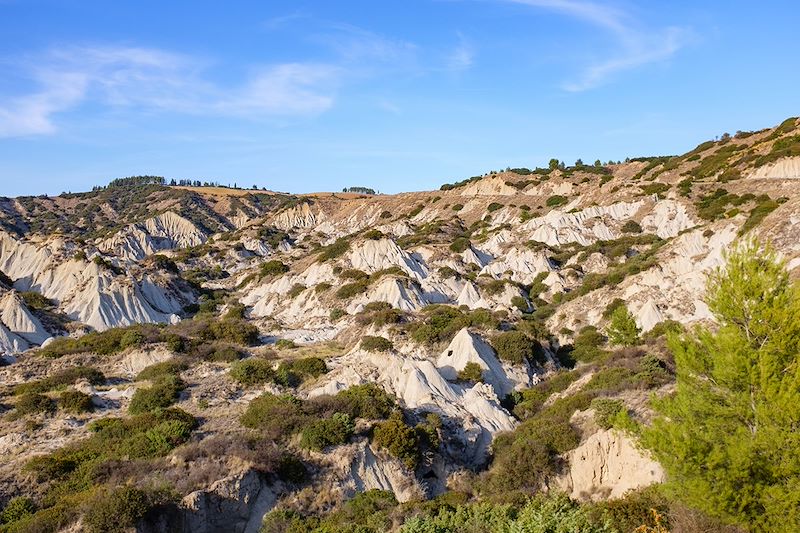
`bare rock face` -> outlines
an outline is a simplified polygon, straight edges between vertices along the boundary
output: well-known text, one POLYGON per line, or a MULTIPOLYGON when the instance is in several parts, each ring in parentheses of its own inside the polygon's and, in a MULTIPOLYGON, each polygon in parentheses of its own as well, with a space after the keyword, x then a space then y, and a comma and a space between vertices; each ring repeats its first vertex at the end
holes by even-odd
POLYGON ((258 533, 263 518, 274 506, 280 492, 280 487, 268 484, 263 475, 251 469, 217 481, 206 489, 193 492, 182 499, 181 506, 184 510, 183 523, 183 531, 194 533, 258 533))
POLYGON ((193 222, 170 211, 148 219, 141 223, 131 224, 110 238, 100 243, 99 248, 104 251, 113 253, 120 257, 131 260, 141 260, 147 256, 163 250, 169 250, 200 245, 207 240, 206 236, 193 222))
POLYGON ((556 480, 555 485, 569 494, 572 498, 597 501, 602 499, 622 497, 627 491, 662 482, 665 476, 662 467, 655 461, 638 449, 630 438, 613 429, 597 431, 577 448, 564 455, 568 465, 567 470, 556 480))
POLYGON ((329 478, 323 481, 326 485, 339 488, 348 497, 352 497, 354 494, 374 489, 392 492, 400 503, 425 498, 425 491, 416 478, 399 460, 373 450, 365 438, 353 443, 337 447, 329 453, 319 457, 329 465, 329 478))

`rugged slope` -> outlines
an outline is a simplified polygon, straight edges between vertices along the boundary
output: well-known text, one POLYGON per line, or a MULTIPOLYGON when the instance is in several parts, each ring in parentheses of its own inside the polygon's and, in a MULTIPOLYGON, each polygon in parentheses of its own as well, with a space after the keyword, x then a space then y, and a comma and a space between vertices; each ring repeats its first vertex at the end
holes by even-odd
POLYGON ((37 482, 18 474, 29 460, 90 439, 89 423, 104 418, 137 416, 136 395, 163 385, 167 401, 200 420, 194 428, 132 463, 129 455, 100 456, 95 483, 106 488, 120 482, 105 470, 125 464, 138 487, 156 475, 173 485, 182 498, 173 504, 184 530, 218 531, 233 523, 238 531, 256 531, 271 508, 324 514, 365 489, 388 490, 404 502, 470 487, 472 497, 513 487, 526 493, 558 487, 577 499, 615 498, 664 478, 660 468, 623 432, 590 422, 606 399, 636 421, 646 424, 648 391, 668 391, 672 361, 663 343, 664 329, 712 319, 703 299, 706 273, 722 263, 725 252, 745 235, 771 241, 795 272, 800 263, 800 129, 795 118, 776 127, 710 141, 681 156, 642 158, 604 165, 497 171, 432 191, 383 196, 321 194, 299 197, 269 193, 150 186, 114 188, 50 198, 2 199, 0 211, 0 349, 13 364, 1 368, 5 413, 0 448, 10 458, 0 473, 4 499, 30 490, 41 501, 52 501, 63 478, 37 482), (617 350, 601 336, 614 306, 626 305, 644 335, 640 349, 617 350), (87 364, 102 371, 43 390, 42 410, 25 413, 20 385, 87 364), (62 389, 88 393, 95 409, 76 415, 62 410, 62 389), (391 397, 395 410, 373 412, 349 402, 360 394, 373 394, 367 406, 391 397), (541 469, 519 477, 509 457, 539 457, 541 469), (316 447, 314 431, 330 431, 338 423, 345 440, 316 447), (136 377, 147 366, 165 362, 178 365, 165 376, 136 377), (413 440, 419 455, 379 437, 381 430, 413 440), (286 469, 287 456, 300 461, 305 477, 286 469), (258 419, 256 407, 275 415, 258 419))

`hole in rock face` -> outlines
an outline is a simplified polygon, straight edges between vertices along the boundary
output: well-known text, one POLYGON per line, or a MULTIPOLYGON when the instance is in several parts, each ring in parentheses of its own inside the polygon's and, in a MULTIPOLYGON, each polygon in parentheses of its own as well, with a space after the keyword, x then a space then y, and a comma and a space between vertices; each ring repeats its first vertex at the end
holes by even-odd
POLYGON ((453 350, 448 350, 447 356, 452 356, 453 354, 453 350))
POLYGON ((431 470, 429 471, 423 475, 423 479, 438 479, 438 476, 431 470))

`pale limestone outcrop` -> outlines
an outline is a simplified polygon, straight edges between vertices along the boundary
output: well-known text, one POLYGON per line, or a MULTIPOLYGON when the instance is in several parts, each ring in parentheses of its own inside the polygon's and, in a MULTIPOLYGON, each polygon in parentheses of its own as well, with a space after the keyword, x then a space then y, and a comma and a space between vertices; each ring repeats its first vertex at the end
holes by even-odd
POLYGON ((181 500, 180 505, 183 512, 183 531, 195 533, 257 533, 260 529, 263 518, 275 505, 282 488, 278 485, 270 485, 264 476, 255 470, 249 469, 242 472, 233 474, 212 484, 208 488, 190 493, 181 500))
POLYGON ((614 429, 598 431, 590 436, 579 446, 563 455, 568 465, 565 472, 555 480, 555 486, 569 494, 572 498, 586 500, 597 500, 622 497, 626 492, 664 481, 665 477, 662 467, 645 453, 639 449, 629 437, 614 429))
POLYGON ((450 381, 456 381, 458 373, 469 363, 476 363, 481 367, 483 379, 486 383, 490 384, 499 398, 503 398, 513 390, 526 388, 532 384, 527 365, 516 367, 503 363, 499 360, 491 347, 479 335, 470 332, 466 327, 458 332, 445 350, 436 359, 435 364, 444 378, 450 381))
POLYGON ((39 245, 17 240, 5 233, 0 232, 0 269, 15 280, 15 289, 35 291, 56 302, 61 310, 71 318, 89 325, 98 330, 138 323, 159 322, 174 322, 178 320, 177 314, 190 296, 165 286, 150 274, 130 275, 118 275, 102 265, 79 258, 66 257, 68 249, 58 238, 39 245))
POLYGON ((515 427, 516 421, 499 403, 499 399, 492 385, 481 383, 465 386, 449 382, 429 359, 412 356, 403 356, 392 353, 374 354, 357 349, 341 357, 328 361, 332 369, 307 395, 333 394, 350 386, 370 382, 376 383, 395 396, 408 408, 420 412, 433 411, 443 416, 456 438, 451 443, 451 447, 458 448, 449 451, 458 455, 467 463, 480 464, 484 461, 493 435, 501 431, 509 431, 515 427))
POLYGON ((168 211, 139 223, 131 224, 99 244, 98 248, 106 253, 110 253, 122 258, 137 261, 160 251, 196 246, 206 242, 208 236, 191 221, 171 211, 168 211))
POLYGON ((774 162, 757 168, 747 177, 750 179, 800 179, 800 157, 785 157, 774 162))
POLYGON ((29 310, 20 296, 14 291, 8 291, 0 300, 0 321, 11 333, 22 338, 30 344, 37 345, 43 344, 46 340, 52 336, 45 328, 36 316, 29 310))

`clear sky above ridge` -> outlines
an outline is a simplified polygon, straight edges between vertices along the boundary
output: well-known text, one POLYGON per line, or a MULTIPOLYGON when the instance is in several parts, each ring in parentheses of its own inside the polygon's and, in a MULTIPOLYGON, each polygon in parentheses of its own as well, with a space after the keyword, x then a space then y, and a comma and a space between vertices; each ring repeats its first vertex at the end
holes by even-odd
POLYGON ((570 162, 680 153, 722 133, 767 127, 800 113, 800 5, 796 1, 414 0, 271 0, 267 2, 154 1, 0 0, 0 197, 85 190, 118 177, 141 174, 208 180, 294 192, 334 190, 359 184, 388 192, 438 188, 440 184, 508 166, 544 166, 552 156, 570 162))

